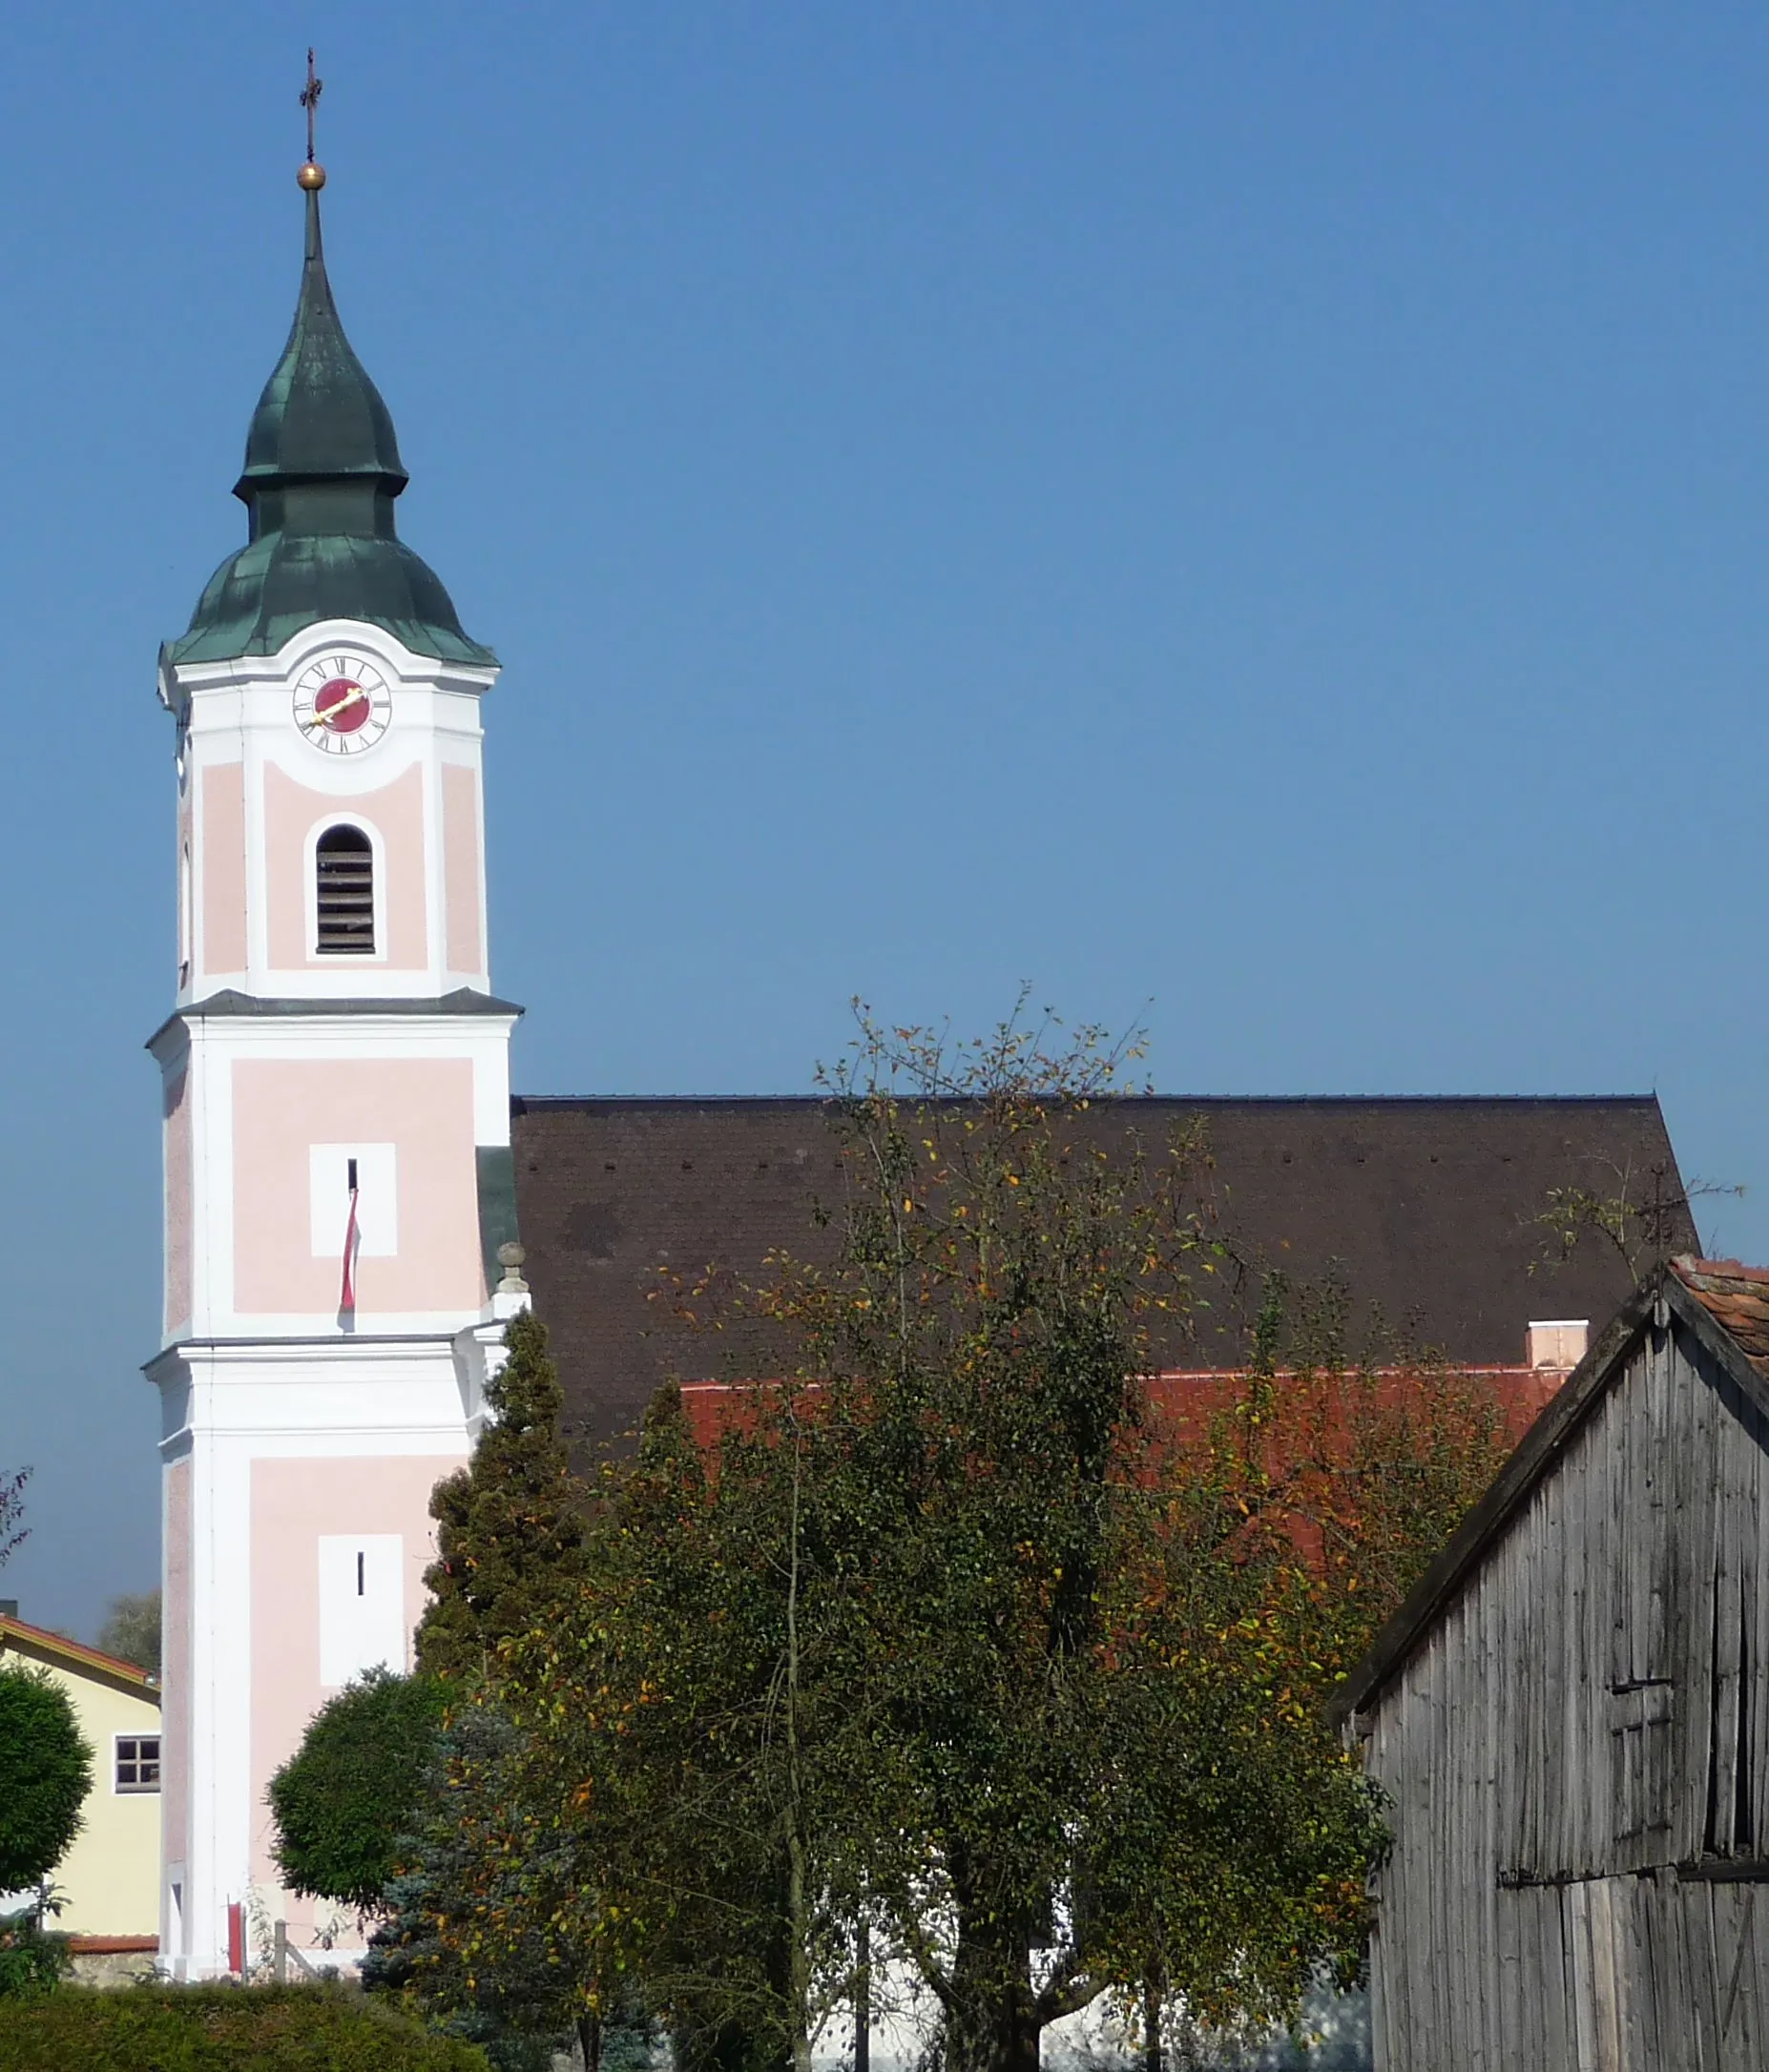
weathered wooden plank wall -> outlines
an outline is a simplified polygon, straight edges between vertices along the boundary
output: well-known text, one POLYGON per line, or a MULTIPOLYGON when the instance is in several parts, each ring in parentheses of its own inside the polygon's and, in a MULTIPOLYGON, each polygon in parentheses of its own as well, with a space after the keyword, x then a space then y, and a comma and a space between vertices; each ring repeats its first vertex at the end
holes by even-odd
POLYGON ((1395 1847, 1379 1878, 1372 2001, 1377 2064, 1387 2072, 1609 2072, 1621 2066, 1759 2072, 1769 2061, 1769 1425, 1696 1336, 1661 1307, 1615 1382, 1451 1606, 1363 1719, 1366 1765, 1390 1796, 1395 1847))

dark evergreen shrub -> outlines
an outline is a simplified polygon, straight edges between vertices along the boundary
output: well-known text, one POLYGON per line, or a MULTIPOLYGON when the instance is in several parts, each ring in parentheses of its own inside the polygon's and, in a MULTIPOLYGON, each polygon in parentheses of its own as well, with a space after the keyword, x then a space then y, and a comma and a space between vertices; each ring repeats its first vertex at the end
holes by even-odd
POLYGON ((531 1312, 522 1312, 506 1327, 507 1363, 486 1386, 485 1400, 490 1419, 468 1465, 436 1484, 429 1511, 438 1523, 438 1556, 424 1578, 431 1598, 416 1632, 417 1662, 424 1672, 458 1688, 484 1674, 502 1640, 546 1628, 560 1595, 574 1588, 583 1572, 585 1488, 573 1472, 560 1422, 565 1399, 554 1364, 547 1351, 547 1330, 531 1312))

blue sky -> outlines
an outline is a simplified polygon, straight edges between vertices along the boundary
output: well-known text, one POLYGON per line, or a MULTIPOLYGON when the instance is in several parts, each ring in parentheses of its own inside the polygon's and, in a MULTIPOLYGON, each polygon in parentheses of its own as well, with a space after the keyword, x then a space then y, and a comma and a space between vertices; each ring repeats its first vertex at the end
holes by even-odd
POLYGON ((252 404, 284 337, 299 268, 299 88, 306 42, 320 46, 328 256, 345 323, 392 406, 412 480, 401 523, 508 669, 487 710, 494 976, 527 1008, 515 1076, 524 1091, 797 1090, 840 1045, 856 991, 892 1016, 989 1024, 1023 980, 1072 1017, 1148 1018, 1166 1091, 1659 1091, 1686 1171, 1752 1190, 1703 1215, 1718 1247, 1769 1259, 1764 1025, 1769 715, 1769 14, 1746 6, 985 4, 177 6, 146 10, 67 0, 9 23, 0 252, 10 300, 0 599, 15 684, 0 788, 19 869, 9 909, 4 1275, 13 1346, 0 1388, 0 1464, 32 1461, 31 1542, 0 1579, 31 1616, 90 1631, 109 1595, 156 1577, 156 1406, 137 1366, 154 1351, 159 1254, 156 1075, 141 1048, 173 991, 172 735, 153 697, 154 657, 242 530, 230 489, 252 404))

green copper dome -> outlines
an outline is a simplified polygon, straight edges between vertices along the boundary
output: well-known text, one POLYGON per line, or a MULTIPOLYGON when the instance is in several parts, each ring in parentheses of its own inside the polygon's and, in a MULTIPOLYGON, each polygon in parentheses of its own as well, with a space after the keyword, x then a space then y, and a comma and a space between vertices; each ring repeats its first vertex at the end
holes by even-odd
POLYGON ((207 585, 186 633, 166 650, 171 662, 216 660, 275 653, 304 627, 327 618, 354 619, 385 628, 414 653, 447 660, 492 665, 494 653, 467 637, 442 581, 397 536, 393 504, 407 483, 388 409, 343 333, 324 265, 317 191, 308 190, 302 285, 287 344, 259 401, 247 439, 244 468, 235 490, 249 511, 249 542, 220 566, 207 585))

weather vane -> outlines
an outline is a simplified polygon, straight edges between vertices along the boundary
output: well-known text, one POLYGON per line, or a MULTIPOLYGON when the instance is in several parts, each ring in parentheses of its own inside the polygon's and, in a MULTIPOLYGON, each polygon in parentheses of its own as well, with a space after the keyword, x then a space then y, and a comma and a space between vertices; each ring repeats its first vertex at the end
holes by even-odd
POLYGON ((299 97, 306 118, 306 158, 297 177, 303 188, 315 191, 323 186, 325 178, 324 171, 317 162, 315 156, 315 122, 317 108, 324 84, 315 73, 315 52, 311 47, 307 53, 307 80, 299 97))

